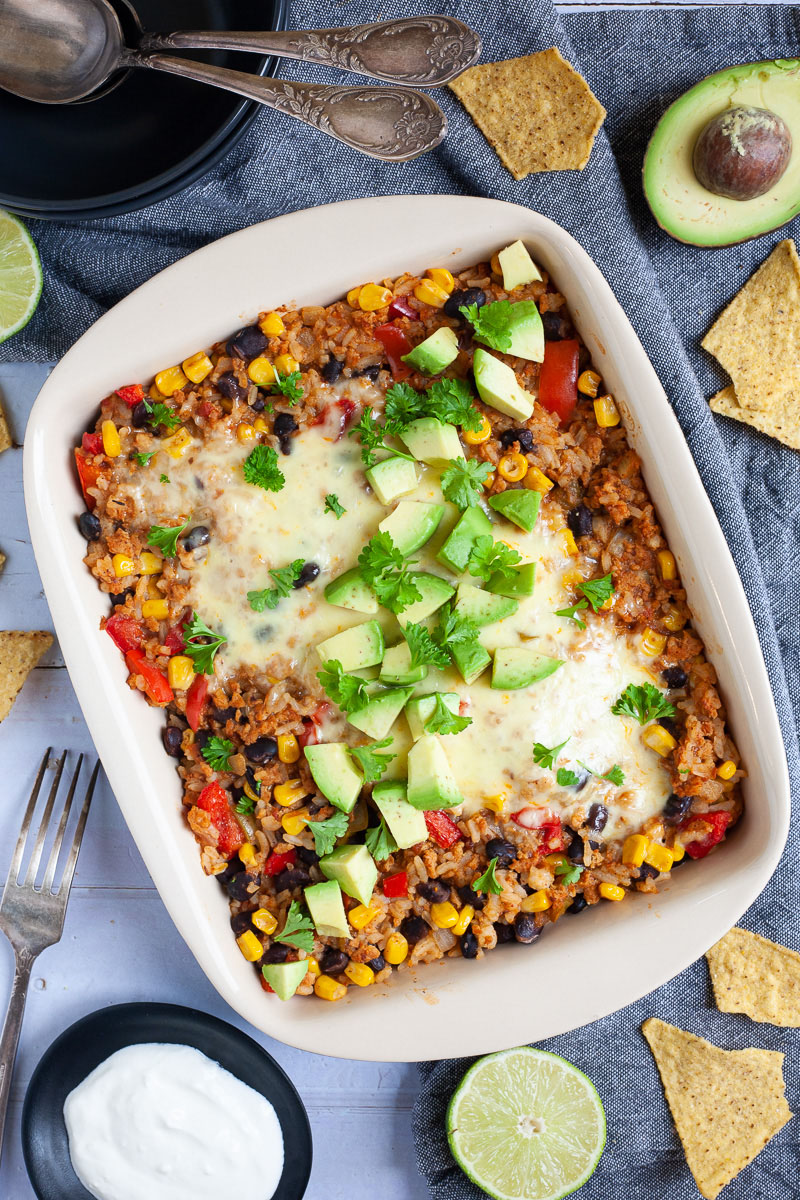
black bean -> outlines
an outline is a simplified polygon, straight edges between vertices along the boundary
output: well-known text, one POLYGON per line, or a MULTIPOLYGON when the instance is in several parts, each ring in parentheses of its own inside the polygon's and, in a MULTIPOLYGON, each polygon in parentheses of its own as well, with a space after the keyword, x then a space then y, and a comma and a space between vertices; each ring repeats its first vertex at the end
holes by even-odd
POLYGON ((402 921, 400 927, 400 931, 409 943, 410 945, 414 945, 427 935, 429 931, 429 927, 422 917, 415 915, 411 915, 402 921))
POLYGON ((315 562, 306 562, 303 566, 298 576, 293 585, 294 589, 298 589, 308 585, 320 575, 320 567, 315 562))
POLYGON ((211 736, 210 732, 204 728, 196 732, 195 737, 195 743, 202 753, 211 736))
POLYGON ((249 402, 249 406, 253 411, 258 413, 263 412, 266 406, 266 402, 263 396, 259 393, 257 393, 255 398, 249 402))
POLYGON ((313 849, 301 846, 296 846, 296 855, 299 860, 307 865, 314 865, 318 860, 318 856, 313 849))
POLYGON ((308 885, 311 881, 309 872, 303 867, 292 867, 283 871, 276 877, 275 884, 277 892, 285 890, 292 890, 299 887, 308 885))
POLYGON ((547 312, 542 314, 542 321, 545 339, 549 341, 555 341, 564 340, 567 336, 569 331, 568 324, 557 312, 547 312))
POLYGON ((260 782, 256 779, 254 770, 249 766, 247 766, 245 772, 247 782, 251 789, 256 795, 260 795, 261 789, 260 782))
POLYGON ((531 944, 538 938, 540 931, 536 924, 534 915, 530 913, 521 912, 517 914, 514 923, 514 936, 517 942, 524 944, 531 944))
POLYGON ((691 806, 692 800, 690 796, 679 796, 673 793, 669 797, 666 802, 662 813, 665 823, 672 826, 677 826, 685 819, 691 806))
POLYGON ((268 339, 258 325, 251 325, 238 331, 228 343, 227 348, 229 354, 249 360, 253 359, 265 349, 268 343, 268 339))
POLYGON ((584 858, 584 842, 582 837, 577 833, 573 832, 571 841, 567 850, 567 856, 571 861, 582 863, 584 858))
POLYGON ((368 966, 376 973, 382 971, 386 965, 385 959, 381 953, 377 957, 369 961, 368 966))
POLYGON ((265 951, 260 962, 267 964, 279 964, 285 962, 289 954, 289 946, 275 942, 265 951))
POLYGON ((499 866, 506 866, 517 857, 517 848, 510 842, 500 838, 494 838, 489 840, 486 846, 486 854, 488 859, 497 858, 499 866))
POLYGON ((462 321, 466 319, 460 311, 461 306, 475 305, 480 309, 486 302, 486 293, 481 289, 477 288, 458 289, 451 293, 443 308, 443 312, 448 316, 462 321))
POLYGON ((292 454, 292 441, 290 436, 286 435, 279 438, 279 446, 281 453, 285 456, 292 454))
POLYGON ((382 369, 380 365, 373 365, 353 372, 353 377, 363 377, 372 382, 376 382, 382 369))
POLYGON ((245 867, 237 855, 229 860, 223 870, 218 874, 215 877, 221 885, 226 886, 234 876, 241 874, 245 871, 245 867))
POLYGON ((592 519, 592 511, 582 502, 569 511, 567 518, 567 524, 569 529, 573 534, 575 538, 583 537, 591 535, 593 530, 592 519))
POLYGON ((162 738, 165 749, 168 755, 178 758, 181 756, 182 730, 174 726, 166 726, 162 732, 162 738))
POLYGON ((590 808, 588 816, 587 825, 590 830, 595 833, 601 833, 605 827, 609 816, 608 811, 605 806, 599 803, 594 803, 590 808))
POLYGON ((149 412, 143 401, 136 404, 132 410, 131 415, 131 423, 134 428, 142 428, 148 423, 149 412))
POLYGON ((235 914, 230 917, 230 924, 235 936, 239 937, 243 933, 252 928, 252 912, 248 911, 235 914))
POLYGON ((449 899, 450 893, 450 887, 437 880, 430 879, 417 885, 417 891, 422 897, 432 903, 440 903, 449 899))
POLYGON ((273 432, 280 438, 285 436, 293 432, 299 428, 297 422, 291 414, 284 412, 280 412, 274 417, 273 428, 273 432))
POLYGON ((78 525, 81 535, 88 541, 96 540, 100 537, 101 531, 101 526, 98 517, 93 513, 87 511, 82 513, 78 519, 78 525))
POLYGON ((232 401, 237 402, 243 401, 247 394, 247 390, 238 381, 232 372, 228 372, 220 377, 216 382, 216 388, 221 394, 232 401))
POLYGON ((466 884, 457 888, 457 893, 463 905, 470 904, 477 911, 482 911, 486 904, 488 897, 483 893, 478 893, 473 890, 471 884, 466 884))
POLYGON ((686 671, 679 666, 673 666, 665 669, 662 673, 662 676, 669 689, 681 689, 685 687, 688 681, 688 676, 686 671))
POLYGON ((209 543, 211 535, 209 529, 203 525, 197 525, 182 537, 183 548, 188 551, 193 551, 209 543))
POLYGON ((237 708, 231 707, 220 709, 215 705, 211 705, 209 712, 210 719, 221 725, 226 724, 228 720, 236 720, 237 708))
POLYGON ((658 722, 666 731, 677 740, 680 735, 680 730, 678 724, 673 718, 665 717, 661 717, 658 722))
POLYGON ((326 947, 322 952, 319 959, 319 965, 323 973, 330 975, 338 975, 343 973, 349 962, 348 956, 341 950, 331 947, 326 947))
POLYGON ((532 452, 534 448, 533 441, 533 435, 529 429, 522 427, 513 427, 503 431, 499 435, 499 440, 504 449, 508 450, 515 442, 519 443, 520 450, 524 453, 528 453, 532 452))
POLYGON ((513 926, 506 923, 498 922, 494 924, 494 928, 496 935, 497 943, 500 944, 514 940, 514 931, 513 926))
POLYGON ((684 865, 691 860, 688 855, 684 855, 684 857, 675 860, 672 865, 671 872, 680 867, 684 865))
POLYGON ((463 957, 467 959, 476 959, 478 952, 478 941, 476 936, 470 927, 460 938, 460 948, 463 957))
POLYGON ((575 896, 566 911, 572 913, 579 913, 587 907, 587 902, 582 892, 575 895, 575 896))
POLYGON ((263 736, 245 748, 245 755, 252 762, 258 765, 266 763, 267 761, 276 757, 278 750, 277 742, 275 738, 270 736, 263 736))
POLYGON ((126 598, 136 589, 130 588, 122 592, 108 595, 112 605, 124 605, 126 598))
POLYGON ((229 897, 233 900, 242 901, 250 899, 253 894, 249 891, 249 887, 254 881, 253 877, 246 872, 242 872, 234 876, 226 884, 226 889, 229 897))
POLYGON ((334 384, 340 377, 343 367, 341 362, 336 357, 331 357, 328 361, 322 368, 320 373, 323 380, 330 384, 334 384))
POLYGON ((591 357, 587 348, 582 343, 579 347, 578 365, 580 371, 582 371, 591 365, 591 357))
POLYGON ((658 878, 661 872, 649 864, 643 862, 638 869, 640 879, 644 879, 648 878, 653 879, 658 878))

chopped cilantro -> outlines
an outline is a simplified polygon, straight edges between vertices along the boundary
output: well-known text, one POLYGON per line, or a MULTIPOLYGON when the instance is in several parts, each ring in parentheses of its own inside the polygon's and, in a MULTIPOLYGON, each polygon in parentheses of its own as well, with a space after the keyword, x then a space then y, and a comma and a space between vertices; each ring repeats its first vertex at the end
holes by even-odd
POLYGON ((577 611, 582 611, 588 608, 588 602, 585 598, 566 608, 555 611, 554 615, 566 618, 572 621, 582 630, 586 630, 586 622, 575 615, 577 611))
POLYGON ((578 882, 584 869, 582 865, 564 859, 556 865, 554 873, 557 879, 566 886, 578 882))
POLYGON ((330 660, 316 673, 321 685, 330 699, 346 713, 354 712, 364 707, 368 700, 366 680, 354 675, 345 673, 340 662, 336 660, 330 660))
POLYGON ((502 893, 503 887, 496 878, 495 873, 498 863, 498 858, 494 856, 489 863, 486 872, 472 883, 472 891, 498 894, 502 893))
POLYGON ((374 579, 371 586, 381 605, 396 614, 400 614, 417 601, 421 600, 422 596, 414 580, 414 576, 410 572, 410 564, 406 564, 399 570, 391 570, 374 579))
POLYGON ((174 410, 161 402, 153 403, 146 398, 143 402, 149 417, 149 423, 154 427, 163 426, 169 430, 177 428, 180 424, 180 418, 174 410))
POLYGON ((568 787, 576 785, 579 781, 578 775, 569 769, 563 768, 558 768, 556 776, 557 784, 562 787, 568 787))
POLYGON ((294 899, 290 905, 283 930, 274 936, 274 941, 289 944, 310 953, 313 949, 314 943, 314 926, 310 917, 302 911, 298 902, 294 899))
POLYGON ((217 634, 202 621, 196 612, 193 612, 191 620, 184 628, 184 648, 182 653, 192 658, 196 669, 204 674, 214 674, 214 658, 219 649, 228 641, 225 637, 217 634))
POLYGON ((263 612, 265 608, 274 609, 277 605, 280 599, 287 597, 291 593, 304 565, 304 560, 300 558, 295 560, 287 567, 272 569, 268 572, 276 585, 272 588, 268 588, 247 592, 247 599, 250 606, 255 612, 263 612))
POLYGON ((461 426, 464 430, 476 432, 481 428, 482 418, 473 403, 473 396, 469 385, 465 380, 459 379, 443 378, 434 382, 426 392, 425 401, 428 414, 434 416, 443 422, 461 426))
MULTIPOLYGON (((480 308, 476 305, 461 306, 460 311, 473 327, 475 337, 490 347, 502 352, 507 351, 511 344, 511 333, 509 325, 512 307, 511 301, 503 300, 486 304, 480 308)), ((525 302, 534 307, 532 302, 525 302)))
POLYGON ((533 759, 536 764, 546 769, 552 769, 554 765, 555 760, 560 752, 569 741, 569 736, 565 741, 551 748, 549 748, 538 742, 534 743, 533 750, 533 759))
POLYGON ((616 786, 620 786, 623 784, 625 777, 624 773, 619 765, 615 764, 606 773, 599 773, 585 763, 578 760, 580 766, 597 778, 599 778, 610 782, 616 786))
POLYGON ((444 735, 460 733, 472 723, 472 718, 455 714, 450 710, 440 693, 435 694, 435 711, 425 723, 425 731, 434 734, 444 735))
POLYGON ((147 466, 154 455, 156 451, 150 452, 138 452, 134 454, 134 458, 143 466, 147 466))
POLYGON ((578 585, 578 590, 583 594, 595 613, 599 612, 605 603, 611 598, 615 590, 613 585, 611 573, 598 579, 587 581, 578 585))
POLYGON ((335 515, 338 521, 346 511, 339 501, 336 494, 326 494, 325 501, 324 512, 329 512, 335 515))
POLYGON ((443 669, 449 665, 450 657, 446 649, 437 644, 426 627, 418 623, 408 622, 405 626, 403 632, 411 654, 411 669, 424 665, 432 665, 443 669))
POLYGON ((665 695, 649 682, 642 685, 629 684, 611 708, 611 712, 616 715, 633 717, 642 725, 646 725, 649 721, 663 717, 669 718, 674 716, 676 711, 673 705, 667 701, 665 695))
POLYGON ((161 550, 165 557, 174 557, 177 553, 177 542, 180 535, 189 526, 188 522, 180 526, 172 527, 163 527, 155 525, 150 528, 147 539, 147 544, 155 547, 161 550))
POLYGON ((452 601, 440 609, 437 625, 434 630, 433 637, 435 642, 450 653, 450 648, 457 643, 477 643, 479 632, 478 626, 470 620, 457 614, 452 601))
POLYGON ((395 545, 389 533, 380 532, 371 538, 358 556, 358 569, 362 578, 372 589, 381 604, 396 614, 401 613, 412 604, 422 598, 410 570, 412 564, 404 562, 403 555, 395 545))
POLYGON ((379 825, 367 829, 365 836, 365 841, 368 849, 373 858, 378 862, 385 860, 398 849, 397 843, 387 827, 383 818, 381 818, 379 825))
POLYGON ((369 783, 377 782, 387 769, 391 761, 396 758, 397 754, 382 754, 378 752, 392 745, 392 737, 387 737, 382 740, 366 746, 350 747, 350 753, 356 760, 364 773, 364 782, 369 783))
POLYGON ((485 482, 492 471, 491 464, 473 459, 452 459, 440 477, 443 496, 463 511, 470 507, 477 505, 485 482))
POLYGON ((383 424, 375 417, 371 406, 365 406, 358 422, 349 432, 349 436, 357 437, 361 444, 362 461, 366 467, 374 466, 376 459, 375 451, 379 449, 390 449, 395 456, 415 461, 412 456, 405 452, 392 447, 386 446, 385 437, 398 433, 401 427, 399 420, 394 420, 390 423, 383 424))
POLYGON ((263 445, 258 445, 252 450, 243 463, 243 472, 245 480, 249 483, 263 488, 268 491, 278 492, 284 487, 285 478, 278 465, 278 456, 274 448, 263 445))
POLYGON ((163 485, 163 483, 168 483, 170 482, 169 478, 165 473, 161 473, 160 477, 160 481, 163 485))
POLYGON ((379 532, 373 536, 358 556, 358 569, 363 580, 371 586, 375 580, 388 570, 402 567, 404 562, 403 555, 395 545, 389 533, 385 532, 379 532))
POLYGON ((230 767, 230 757, 234 752, 235 748, 233 743, 229 740, 215 735, 209 738, 201 751, 202 756, 212 769, 216 771, 228 771, 230 767))
POLYGON ((521 556, 516 550, 501 541, 494 541, 490 534, 484 534, 475 539, 470 551, 468 562, 468 570, 471 575, 487 580, 496 573, 500 573, 506 583, 514 577, 514 566, 521 562, 521 556))
POLYGON ((406 382, 396 383, 386 391, 384 412, 388 429, 398 430, 415 420, 427 414, 426 399, 426 394, 418 391, 406 382))
POLYGON ((346 834, 349 824, 349 814, 337 810, 328 820, 309 822, 308 827, 313 835, 315 843, 315 851, 318 856, 322 857, 330 853, 338 839, 346 834))
POLYGON ((251 798, 244 794, 235 805, 235 811, 242 815, 248 815, 253 813, 255 807, 255 803, 251 798))
POLYGON ((282 376, 278 370, 274 367, 275 378, 269 386, 269 391, 274 394, 280 394, 287 398, 291 407, 302 399, 304 394, 301 382, 301 374, 299 370, 282 376))

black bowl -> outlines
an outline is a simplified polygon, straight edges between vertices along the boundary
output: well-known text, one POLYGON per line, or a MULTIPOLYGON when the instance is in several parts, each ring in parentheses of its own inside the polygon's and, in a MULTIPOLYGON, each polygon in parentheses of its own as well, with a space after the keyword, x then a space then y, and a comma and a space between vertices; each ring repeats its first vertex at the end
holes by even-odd
POLYGON ((25 1163, 38 1200, 92 1200, 91 1194, 80 1183, 71 1165, 63 1107, 67 1095, 98 1065, 120 1048, 139 1043, 174 1043, 193 1046, 268 1099, 274 1107, 280 1123, 284 1142, 284 1170, 273 1200, 299 1200, 304 1195, 311 1171, 312 1143, 307 1113, 295 1088, 280 1066, 258 1043, 229 1024, 197 1010, 168 1004, 130 1003, 99 1010, 73 1024, 53 1042, 34 1070, 25 1098, 22 1117, 22 1138, 25 1163))
MULTIPOLYGON (((239 140, 259 110, 259 105, 231 93, 158 72, 138 69, 122 73, 113 86, 93 100, 69 105, 40 105, 0 91, 0 206, 30 218, 92 219, 131 211, 173 194, 207 172, 239 140)), ((289 0, 130 0, 146 29, 161 32, 184 28, 257 30, 286 28, 289 0)), ((277 60, 249 53, 184 51, 183 56, 264 75, 273 75, 277 60)), ((124 0, 113 0, 128 38, 136 32, 124 0)))

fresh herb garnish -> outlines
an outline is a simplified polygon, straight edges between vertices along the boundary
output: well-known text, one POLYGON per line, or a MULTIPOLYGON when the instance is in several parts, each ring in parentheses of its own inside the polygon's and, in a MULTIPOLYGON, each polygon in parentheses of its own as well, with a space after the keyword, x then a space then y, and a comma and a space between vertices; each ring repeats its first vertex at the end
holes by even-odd
POLYGON ((308 828, 313 835, 315 844, 315 851, 318 856, 322 857, 330 853, 338 839, 346 834, 349 824, 349 814, 337 810, 328 820, 309 822, 308 828))
POLYGON ((255 808, 255 802, 244 793, 235 806, 235 811, 242 815, 247 815, 252 814, 255 808))
POLYGON ((364 582, 371 586, 375 580, 388 570, 402 567, 404 561, 403 556, 399 549, 395 546, 390 534, 386 532, 379 532, 373 536, 362 550, 358 557, 358 570, 364 582))
POLYGON ((566 886, 576 883, 579 880, 584 869, 582 865, 564 859, 555 866, 554 874, 559 881, 566 886))
POLYGON ((386 391, 384 412, 387 429, 398 431, 413 421, 427 414, 426 399, 426 393, 419 392, 406 382, 396 383, 386 391))
POLYGON ((371 586, 380 604, 395 614, 400 614, 416 602, 421 600, 422 596, 415 582, 411 569, 411 564, 406 564, 399 570, 389 571, 375 579, 371 586))
POLYGON ((500 574, 504 583, 513 580, 515 574, 514 567, 521 562, 521 556, 516 550, 501 541, 494 541, 490 535, 486 534, 477 537, 470 550, 468 562, 468 570, 471 575, 487 580, 496 573, 500 574))
POLYGON ((546 769, 552 769, 559 753, 570 740, 569 736, 565 741, 551 748, 549 748, 538 742, 534 743, 533 748, 533 759, 536 764, 546 769))
POLYGON ((418 623, 408 622, 404 627, 403 631, 405 639, 408 644, 411 656, 410 665, 412 670, 423 665, 430 665, 444 669, 450 664, 450 656, 445 648, 437 644, 426 627, 418 623))
POLYGON ((367 681, 355 675, 345 673, 340 662, 336 660, 330 660, 316 673, 321 685, 330 699, 346 713, 354 712, 365 706, 368 700, 367 681))
POLYGON ((387 827, 383 818, 381 818, 379 825, 374 827, 368 828, 365 834, 365 841, 368 849, 373 858, 378 862, 385 860, 398 849, 396 841, 387 827))
MULTIPOLYGON (((475 337, 490 347, 502 352, 508 351, 511 344, 511 327, 512 309, 516 309, 518 305, 506 300, 490 302, 481 307, 475 305, 461 306, 460 311, 473 327, 475 337)), ((520 302, 529 310, 536 307, 533 301, 520 302)))
POLYGON ((192 658, 196 669, 204 674, 214 674, 214 658, 219 649, 228 641, 225 637, 214 632, 201 620, 197 613, 193 612, 191 620, 184 628, 184 648, 182 653, 192 658))
POLYGON ((399 614, 415 602, 422 599, 411 572, 412 563, 406 563, 400 550, 395 546, 390 534, 386 532, 380 532, 371 538, 358 556, 358 569, 362 578, 374 592, 380 603, 394 613, 399 614))
POLYGON ((498 863, 498 858, 494 856, 489 863, 486 872, 472 883, 472 891, 498 894, 502 893, 503 887, 496 878, 495 873, 498 863))
POLYGON ((556 780, 558 785, 564 787, 568 787, 576 785, 579 781, 579 776, 570 769, 562 768, 558 768, 556 775, 556 780))
POLYGON ((434 382, 426 392, 424 398, 427 413, 443 422, 461 426, 466 431, 476 432, 481 428, 482 417, 472 402, 474 398, 469 385, 465 380, 459 379, 443 378, 434 382))
POLYGON ((586 622, 575 615, 578 611, 582 611, 588 608, 588 602, 585 598, 572 605, 563 609, 555 611, 554 615, 566 618, 572 621, 582 630, 586 630, 586 622))
POLYGON ((667 701, 665 695, 649 682, 642 685, 629 684, 611 708, 611 712, 616 715, 634 717, 642 726, 652 720, 664 717, 669 718, 674 716, 676 711, 673 705, 667 701))
POLYGON ((375 451, 379 449, 390 450, 395 456, 415 461, 412 455, 385 444, 386 437, 396 435, 400 429, 400 422, 394 420, 390 422, 382 423, 375 417, 371 406, 365 406, 358 423, 349 432, 349 436, 357 437, 361 444, 362 461, 366 467, 372 467, 376 461, 375 451))
POLYGON ((189 525, 189 521, 181 526, 173 527, 163 527, 155 525, 150 528, 147 539, 147 544, 160 549, 165 557, 174 557, 177 553, 177 542, 180 535, 189 525))
POLYGON ((278 934, 274 936, 274 941, 291 945, 299 949, 309 952, 313 951, 314 937, 314 926, 310 917, 302 911, 298 902, 294 899, 290 905, 283 930, 278 934))
POLYGON ((580 766, 595 777, 610 782, 616 786, 621 786, 624 781, 625 777, 624 773, 618 764, 614 764, 606 773, 599 773, 582 761, 578 760, 580 766))
POLYGON ((301 382, 301 374, 299 369, 284 376, 274 367, 275 378, 268 386, 270 392, 274 394, 281 394, 289 400, 290 406, 294 406, 297 402, 303 398, 304 392, 301 382))
POLYGON ((144 405, 149 417, 149 423, 153 426, 163 426, 169 430, 177 428, 180 424, 180 418, 174 410, 161 402, 153 403, 147 399, 143 400, 144 405))
POLYGON ((329 512, 335 515, 338 521, 346 511, 339 501, 336 494, 326 494, 325 501, 324 512, 329 512))
POLYGON ((216 735, 209 738, 201 750, 202 756, 211 768, 216 771, 228 771, 230 767, 230 756, 234 753, 235 749, 233 742, 228 739, 216 735))
POLYGON ((168 483, 170 482, 169 478, 165 473, 161 473, 160 477, 160 481, 163 485, 163 483, 168 483))
POLYGON ((304 565, 303 558, 294 560, 288 567, 270 569, 269 574, 275 583, 275 587, 247 592, 247 599, 250 606, 255 612, 263 612, 265 608, 274 609, 280 600, 290 595, 304 565))
POLYGON ((134 458, 143 466, 147 466, 154 455, 156 451, 150 452, 138 452, 134 454, 134 458))
POLYGON ((578 589, 584 596, 591 606, 594 612, 598 613, 605 603, 611 598, 615 590, 613 585, 611 573, 598 579, 587 581, 578 585, 578 589))
POLYGON ((446 735, 460 733, 472 723, 472 718, 453 713, 449 708, 440 693, 435 694, 435 710, 425 723, 425 731, 432 734, 446 735))
POLYGON ((285 478, 278 465, 278 456, 274 448, 263 445, 258 445, 252 450, 243 463, 243 472, 245 481, 268 491, 279 492, 284 487, 285 478))
POLYGON ((448 466, 441 475, 441 485, 443 496, 463 511, 470 507, 477 505, 486 480, 492 472, 492 464, 471 459, 451 459, 448 466))
POLYGON ((479 634, 478 626, 470 620, 456 613, 452 600, 439 611, 438 621, 433 633, 434 642, 450 654, 453 646, 457 644, 467 644, 477 642, 479 634))
POLYGON ((393 738, 387 737, 382 740, 365 746, 350 747, 350 753, 355 758, 362 770, 365 783, 377 782, 382 776, 390 764, 397 756, 396 754, 379 753, 379 751, 391 746, 393 738))

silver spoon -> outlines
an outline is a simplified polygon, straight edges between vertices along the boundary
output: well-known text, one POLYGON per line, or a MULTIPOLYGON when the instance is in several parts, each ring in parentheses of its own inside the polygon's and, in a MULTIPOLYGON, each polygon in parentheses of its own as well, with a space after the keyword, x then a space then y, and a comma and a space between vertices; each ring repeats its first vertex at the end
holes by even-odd
POLYGON ((170 73, 231 91, 305 122, 369 156, 395 162, 410 160, 440 144, 446 133, 446 118, 432 98, 406 87, 345 87, 285 82, 160 54, 148 55, 125 47, 120 22, 107 0, 35 0, 0 0, 0 88, 36 102, 62 104, 82 99, 103 85, 112 73, 120 68, 143 67, 170 73))

